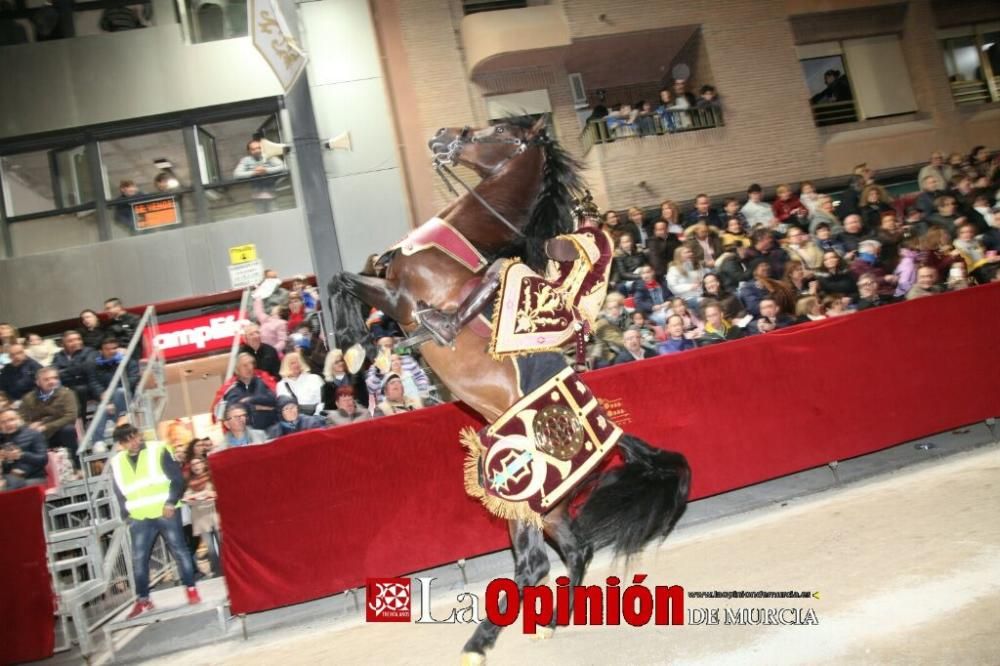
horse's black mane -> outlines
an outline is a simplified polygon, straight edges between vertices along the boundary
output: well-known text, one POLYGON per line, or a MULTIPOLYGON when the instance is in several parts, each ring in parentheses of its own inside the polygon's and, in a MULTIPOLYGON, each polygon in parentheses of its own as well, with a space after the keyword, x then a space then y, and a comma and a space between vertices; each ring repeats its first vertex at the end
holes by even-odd
MULTIPOLYGON (((544 154, 544 161, 542 177, 542 187, 532 207, 529 221, 523 230, 526 237, 515 241, 496 256, 501 257, 519 257, 535 271, 542 272, 547 261, 544 251, 545 240, 570 232, 575 228, 572 211, 575 201, 584 192, 584 185, 579 173, 583 166, 549 136, 544 128, 536 138, 544 154)), ((507 124, 522 129, 530 129, 536 121, 529 116, 517 116, 504 119, 507 124)))

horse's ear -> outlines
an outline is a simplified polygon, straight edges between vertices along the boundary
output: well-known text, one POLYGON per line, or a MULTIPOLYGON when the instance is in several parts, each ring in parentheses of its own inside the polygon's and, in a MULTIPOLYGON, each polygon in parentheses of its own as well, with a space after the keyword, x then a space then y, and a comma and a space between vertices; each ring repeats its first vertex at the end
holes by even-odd
POLYGON ((545 130, 546 126, 546 119, 545 115, 541 115, 531 128, 531 134, 536 136, 545 130))

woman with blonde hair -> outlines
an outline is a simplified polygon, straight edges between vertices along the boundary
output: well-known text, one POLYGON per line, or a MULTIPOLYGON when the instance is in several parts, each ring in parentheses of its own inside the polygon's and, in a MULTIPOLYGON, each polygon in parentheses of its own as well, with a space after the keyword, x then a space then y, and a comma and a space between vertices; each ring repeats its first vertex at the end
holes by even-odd
POLYGON ((822 320, 826 318, 823 306, 819 299, 814 295, 809 295, 799 298, 796 304, 795 311, 797 321, 801 323, 805 322, 822 320))
POLYGON ((892 200, 885 188, 876 184, 869 184, 861 192, 859 215, 861 214, 865 232, 874 233, 881 227, 881 220, 883 213, 893 211, 892 200))
POLYGON ((328 354, 325 360, 323 377, 325 381, 322 391, 323 403, 332 409, 336 402, 336 389, 346 386, 354 389, 354 398, 357 403, 367 409, 369 405, 369 394, 363 372, 353 374, 348 371, 347 365, 342 351, 338 349, 332 349, 328 354))
POLYGON ((682 298, 691 308, 696 308, 701 289, 701 282, 706 272, 690 247, 686 245, 676 249, 666 276, 668 287, 673 295, 682 298))
POLYGON ((681 216, 679 207, 673 200, 663 200, 660 205, 660 220, 667 222, 668 226, 668 232, 679 234, 683 232, 681 224, 681 216))
POLYGON ((323 379, 308 371, 308 366, 306 362, 297 350, 286 354, 282 360, 279 373, 282 378, 278 383, 276 389, 276 396, 288 396, 294 398, 299 405, 299 409, 303 414, 314 415, 324 410, 324 404, 322 394, 324 383, 323 379))

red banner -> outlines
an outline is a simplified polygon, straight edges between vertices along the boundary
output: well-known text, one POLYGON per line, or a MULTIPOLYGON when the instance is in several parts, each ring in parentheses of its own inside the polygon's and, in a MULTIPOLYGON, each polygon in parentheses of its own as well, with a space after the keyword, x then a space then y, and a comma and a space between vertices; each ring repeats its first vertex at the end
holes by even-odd
POLYGON ((173 361, 214 351, 228 350, 235 335, 239 333, 246 320, 239 321, 239 309, 233 309, 158 324, 159 332, 154 338, 147 329, 146 340, 147 350, 152 345, 162 350, 167 361, 173 361))
MULTIPOLYGON (((1000 366, 1000 283, 876 309, 674 355, 636 362, 585 375, 584 379, 624 430, 655 445, 684 453, 693 468, 693 500, 862 454, 1000 414, 1000 395, 991 369, 1000 366)), ((453 404, 352 425, 294 435, 267 445, 226 450, 211 459, 224 533, 223 559, 234 613, 252 612, 305 601, 360 586, 366 578, 398 576, 508 547, 507 527, 464 493, 458 432, 462 426, 482 423, 460 405, 453 404)))

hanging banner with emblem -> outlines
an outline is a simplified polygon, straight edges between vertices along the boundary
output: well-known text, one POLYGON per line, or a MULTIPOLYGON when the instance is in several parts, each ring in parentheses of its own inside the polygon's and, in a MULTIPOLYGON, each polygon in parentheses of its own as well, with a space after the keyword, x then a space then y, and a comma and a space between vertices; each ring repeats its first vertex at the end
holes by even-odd
POLYGON ((287 94, 305 67, 307 60, 305 52, 301 49, 289 28, 276 0, 252 0, 250 19, 254 45, 271 67, 287 94))

